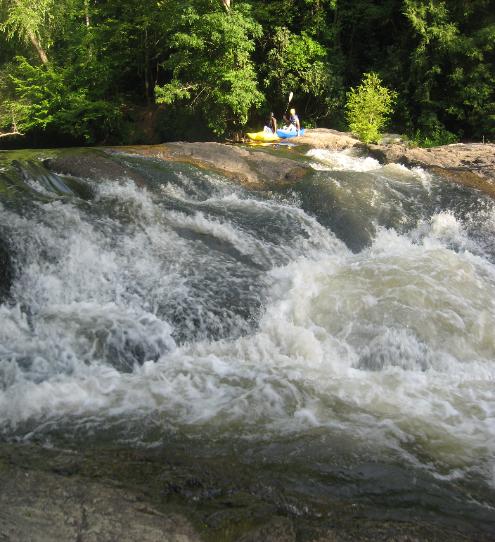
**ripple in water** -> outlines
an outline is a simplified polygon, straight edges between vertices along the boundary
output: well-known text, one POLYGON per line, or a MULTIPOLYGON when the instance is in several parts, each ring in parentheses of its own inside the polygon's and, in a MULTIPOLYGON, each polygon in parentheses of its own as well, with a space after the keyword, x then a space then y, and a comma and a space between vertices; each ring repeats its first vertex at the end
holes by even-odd
MULTIPOLYGON (((370 245, 355 253, 307 211, 303 211, 289 194, 271 198, 244 190, 216 176, 168 166, 159 181, 142 190, 127 181, 99 183, 92 203, 71 199, 35 202, 22 212, 11 206, 2 210, 0 227, 10 233, 9 254, 15 268, 9 301, 0 306, 0 426, 4 438, 41 438, 45 435, 110 432, 116 441, 157 445, 173 433, 258 442, 306 440, 305 453, 316 453, 322 465, 346 442, 342 461, 367 461, 406 465, 445 481, 481 479, 494 486, 495 420, 495 270, 489 237, 494 231, 484 220, 482 234, 473 235, 480 217, 493 216, 493 203, 463 192, 469 213, 429 202, 436 181, 432 178, 427 187, 416 173, 380 171, 385 183, 408 183, 430 203, 408 215, 407 197, 394 192, 406 225, 402 230, 377 224, 370 245), (195 175, 200 176, 198 193, 193 191, 195 175)), ((369 192, 354 190, 351 197, 365 207, 369 192)), ((354 182, 353 176, 338 178, 344 190, 354 182)))

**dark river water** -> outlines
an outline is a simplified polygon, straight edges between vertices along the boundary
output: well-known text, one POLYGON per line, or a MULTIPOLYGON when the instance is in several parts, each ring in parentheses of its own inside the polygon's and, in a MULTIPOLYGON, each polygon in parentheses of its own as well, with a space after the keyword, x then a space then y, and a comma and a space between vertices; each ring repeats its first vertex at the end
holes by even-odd
POLYGON ((403 518, 412 510, 419 516, 434 515, 439 523, 461 524, 492 534, 495 526, 495 204, 480 192, 447 183, 422 170, 393 165, 382 167, 372 159, 316 150, 303 157, 314 169, 306 178, 289 188, 251 191, 220 176, 185 165, 120 154, 112 158, 146 179, 139 186, 127 177, 92 179, 56 175, 42 164, 54 151, 0 152, 0 440, 84 446, 164 447, 187 442, 192 454, 234 454, 252 465, 273 464, 281 481, 297 493, 302 511, 306 499, 340 498, 377 505, 385 517, 403 518))

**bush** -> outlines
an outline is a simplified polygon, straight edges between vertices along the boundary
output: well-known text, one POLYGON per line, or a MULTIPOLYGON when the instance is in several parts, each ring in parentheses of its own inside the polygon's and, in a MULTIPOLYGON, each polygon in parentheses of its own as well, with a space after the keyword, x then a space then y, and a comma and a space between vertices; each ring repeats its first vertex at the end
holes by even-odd
POLYGON ((380 138, 380 133, 393 110, 393 105, 397 97, 397 93, 386 88, 381 85, 381 81, 376 73, 371 72, 364 74, 362 83, 356 88, 351 88, 347 94, 346 115, 351 131, 359 137, 365 143, 377 142, 380 138))
POLYGON ((26 134, 40 130, 49 130, 88 143, 98 142, 106 139, 116 128, 120 128, 121 114, 118 105, 104 100, 92 97, 88 89, 74 85, 75 74, 69 69, 58 68, 52 65, 31 65, 24 57, 16 57, 16 63, 11 65, 8 72, 3 74, 2 92, 10 97, 3 100, 0 109, 0 127, 8 127, 15 118, 19 130, 26 134))
POLYGON ((445 128, 445 127, 435 114, 428 113, 430 114, 423 114, 418 120, 418 127, 411 137, 411 141, 418 146, 427 148, 451 144, 459 142, 459 137, 455 134, 445 128))
POLYGON ((438 127, 429 133, 425 133, 418 130, 412 135, 411 140, 416 146, 428 148, 456 143, 460 140, 457 135, 445 129, 445 128, 438 127))

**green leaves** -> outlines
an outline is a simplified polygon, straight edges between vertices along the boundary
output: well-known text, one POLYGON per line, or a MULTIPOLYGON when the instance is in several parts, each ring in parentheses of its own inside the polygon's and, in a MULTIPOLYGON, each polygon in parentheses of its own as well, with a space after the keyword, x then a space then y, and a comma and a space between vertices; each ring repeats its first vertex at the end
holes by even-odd
POLYGON ((50 66, 33 66, 24 57, 19 57, 9 76, 12 97, 3 103, 3 115, 0 115, 0 123, 5 125, 11 123, 11 115, 15 118, 20 131, 25 132, 53 128, 64 134, 90 142, 94 142, 101 138, 114 124, 119 122, 121 114, 116 106, 104 100, 91 98, 88 89, 72 85, 73 75, 70 71, 56 69, 50 66))
MULTIPOLYGON (((130 141, 140 129, 122 129, 123 111, 137 119, 165 117, 157 126, 168 126, 152 137, 185 137, 183 129, 186 124, 191 138, 203 127, 202 138, 243 128, 248 121, 258 124, 267 109, 283 112, 289 91, 295 91, 294 104, 306 125, 317 123, 343 129, 346 84, 355 84, 364 72, 377 72, 400 93, 400 103, 393 120, 398 129, 427 144, 456 137, 495 139, 495 23, 492 0, 449 1, 445 0, 363 0, 347 1, 325 0, 235 0, 227 10, 221 0, 157 0, 144 5, 138 0, 57 0, 0 0, 0 120, 3 127, 22 118, 24 132, 44 130, 74 134, 90 142, 104 139, 117 130, 120 141, 130 141), (30 67, 14 60, 15 56, 24 56, 30 67)), ((365 138, 376 138, 376 132, 365 130, 365 138)))
POLYGON ((474 0, 468 3, 418 0, 404 0, 404 13, 411 26, 415 40, 411 56, 411 68, 409 77, 410 99, 420 111, 416 121, 416 129, 422 134, 419 139, 429 146, 432 142, 449 141, 456 137, 447 127, 455 127, 458 132, 468 133, 481 139, 483 135, 495 137, 495 128, 488 115, 495 110, 495 81, 494 64, 495 32, 488 2, 474 0))
POLYGON ((170 82, 155 87, 156 102, 170 105, 177 104, 181 101, 190 108, 201 113, 212 131, 220 136, 230 129, 238 128, 246 123, 250 109, 260 105, 264 99, 258 88, 254 64, 250 56, 255 47, 254 38, 261 36, 261 27, 252 19, 248 5, 236 4, 227 13, 222 9, 204 11, 204 2, 192 2, 193 6, 186 7, 178 19, 176 31, 171 42, 173 51, 163 66, 172 73, 170 82))
POLYGON ((27 41, 30 33, 39 37, 43 34, 46 34, 45 28, 52 22, 54 15, 54 4, 53 0, 2 0, 2 7, 6 10, 7 16, 0 26, 0 29, 6 32, 11 39, 17 36, 27 41))
POLYGON ((397 97, 397 93, 382 86, 379 76, 374 72, 364 74, 362 82, 358 87, 350 89, 346 105, 347 117, 351 130, 365 143, 378 142, 380 136, 380 132, 385 125, 389 116, 393 110, 393 105, 397 97))
POLYGON ((319 43, 305 32, 299 35, 291 32, 285 27, 279 27, 274 30, 272 38, 273 46, 267 54, 265 85, 279 96, 287 96, 292 89, 298 97, 306 102, 306 110, 316 116, 324 116, 340 102, 341 87, 342 83, 339 76, 328 60, 327 50, 319 43))

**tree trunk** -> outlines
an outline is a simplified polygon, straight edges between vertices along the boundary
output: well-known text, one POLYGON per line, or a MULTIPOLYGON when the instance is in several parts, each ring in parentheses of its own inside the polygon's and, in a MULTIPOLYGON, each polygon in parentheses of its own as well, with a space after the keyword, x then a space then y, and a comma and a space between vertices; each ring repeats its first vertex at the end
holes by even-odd
POLYGON ((89 1, 90 0, 85 0, 84 3, 85 17, 86 27, 90 27, 89 1))
POLYGON ((144 33, 144 80, 146 101, 148 105, 151 103, 150 89, 150 85, 151 73, 149 56, 148 39, 148 30, 145 26, 144 33))
POLYGON ((29 31, 28 34, 29 39, 34 47, 35 47, 41 60, 44 65, 48 64, 48 59, 47 55, 36 36, 32 31, 29 31))
POLYGON ((222 3, 226 10, 229 11, 231 4, 231 0, 222 0, 222 3))

